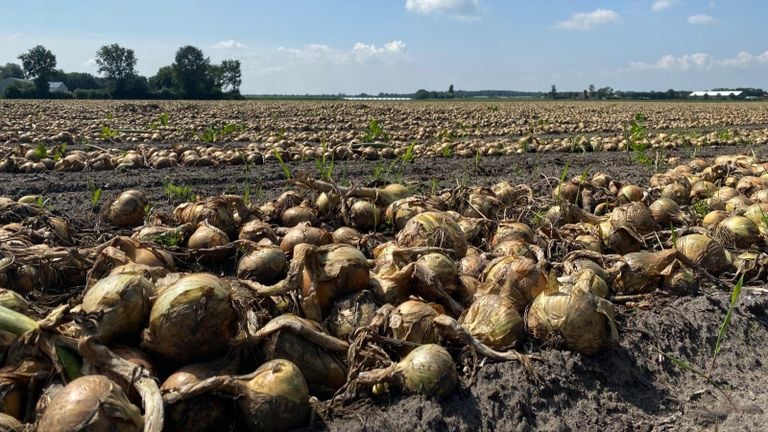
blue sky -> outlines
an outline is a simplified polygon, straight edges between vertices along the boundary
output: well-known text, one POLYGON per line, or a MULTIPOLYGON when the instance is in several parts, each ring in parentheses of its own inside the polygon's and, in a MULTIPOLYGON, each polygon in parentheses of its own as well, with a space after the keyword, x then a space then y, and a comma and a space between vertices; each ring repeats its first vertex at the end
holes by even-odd
POLYGON ((707 89, 717 87, 768 87, 768 2, 761 0, 625 0, 621 1, 557 0, 327 0, 220 1, 185 0, 113 2, 99 1, 0 1, 0 63, 16 61, 19 54, 40 43, 53 51, 63 70, 97 73, 93 55, 102 44, 118 43, 136 51, 139 73, 153 76, 159 67, 172 63, 175 50, 187 43, 201 48, 215 62, 234 57, 243 63, 243 93, 307 93, 412 92, 419 88, 446 89, 451 82, 458 89, 506 89, 547 91, 553 83, 561 90, 582 90, 590 84, 626 90, 707 89))

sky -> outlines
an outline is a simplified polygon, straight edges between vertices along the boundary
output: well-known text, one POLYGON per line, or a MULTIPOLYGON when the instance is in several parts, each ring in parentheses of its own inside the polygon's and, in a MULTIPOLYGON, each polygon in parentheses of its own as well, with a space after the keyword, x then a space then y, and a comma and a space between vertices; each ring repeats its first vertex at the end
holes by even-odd
POLYGON ((177 48, 194 44, 216 63, 230 58, 242 61, 243 94, 410 93, 419 89, 446 90, 451 83, 458 90, 500 89, 548 92, 553 84, 561 91, 579 91, 592 85, 620 90, 704 90, 719 87, 768 87, 768 1, 762 0, 539 0, 229 0, 41 1, 0 0, 0 63, 19 62, 18 55, 40 43, 55 53, 60 69, 98 74, 94 56, 100 46, 115 43, 135 50, 139 74, 153 76, 160 67, 171 64, 177 48))

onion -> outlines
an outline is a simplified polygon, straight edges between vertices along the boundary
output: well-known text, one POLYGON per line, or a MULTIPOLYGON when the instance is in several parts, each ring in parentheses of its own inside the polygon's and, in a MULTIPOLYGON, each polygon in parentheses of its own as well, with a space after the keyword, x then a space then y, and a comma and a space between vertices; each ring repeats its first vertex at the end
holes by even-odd
POLYGON ((290 229, 283 238, 280 244, 280 248, 287 254, 292 254, 295 246, 302 243, 305 243, 319 246, 328 244, 333 241, 332 235, 323 229, 310 226, 308 223, 301 223, 290 229))
POLYGON ((25 315, 27 315, 29 311, 29 302, 22 297, 21 295, 14 291, 2 288, 0 288, 0 306, 7 308, 25 315))
POLYGON ((402 247, 439 247, 450 250, 457 258, 461 258, 466 254, 467 248, 467 244, 465 236, 459 225, 449 216, 444 212, 429 211, 417 215, 411 218, 397 236, 397 244, 402 247))
POLYGON ((107 211, 107 218, 112 224, 118 227, 134 227, 142 224, 145 216, 145 209, 148 204, 142 192, 135 190, 128 190, 119 195, 117 199, 110 205, 107 211))
POLYGON ((471 335, 492 348, 499 350, 507 349, 517 343, 523 336, 523 320, 511 300, 503 296, 491 294, 479 296, 459 318, 459 322, 471 335))
POLYGON ((617 195, 618 200, 623 203, 632 202, 638 202, 643 200, 645 193, 641 187, 634 185, 629 184, 622 187, 619 191, 617 195))
POLYGON ((449 353, 441 346, 434 344, 426 344, 418 347, 411 351, 403 360, 398 363, 386 368, 361 373, 358 378, 358 383, 365 385, 373 385, 384 382, 395 381, 405 392, 416 393, 428 396, 444 397, 452 392, 458 381, 455 364, 449 353))
POLYGON ((723 246, 715 240, 703 234, 690 234, 677 239, 676 247, 683 255, 709 272, 717 276, 731 266, 723 246))
POLYGON ((209 358, 219 354, 226 350, 233 335, 233 328, 237 318, 230 303, 230 297, 228 289, 220 279, 210 274, 197 273, 185 276, 160 292, 151 310, 148 328, 143 332, 143 346, 176 363, 181 363, 209 358))
POLYGON ((653 218, 661 227, 668 227, 671 223, 680 221, 682 216, 680 208, 677 202, 669 198, 659 198, 652 203, 649 208, 653 218))
POLYGON ((391 222, 395 230, 401 230, 412 217, 423 212, 435 210, 432 205, 427 202, 424 198, 418 197, 410 197, 395 201, 388 206, 385 214, 386 220, 391 222))
POLYGON ((675 260, 677 252, 674 248, 657 252, 648 252, 644 251, 626 254, 624 258, 626 265, 621 267, 620 271, 614 282, 614 288, 619 292, 623 294, 639 294, 651 292, 658 287, 665 269, 668 266, 675 260))
POLYGON ((21 432, 25 430, 25 426, 14 417, 4 413, 0 413, 0 432, 21 432))
POLYGON ((593 235, 579 235, 574 239, 574 243, 580 245, 583 249, 596 252, 598 253, 602 253, 602 244, 599 238, 593 235))
POLYGON ((674 201, 679 204, 688 204, 690 201, 691 190, 690 189, 690 185, 684 184, 680 182, 677 182, 666 185, 662 190, 660 196, 661 198, 670 199, 674 201))
POLYGON ((517 222, 500 221, 491 241, 491 246, 494 247, 504 241, 511 240, 521 240, 527 243, 533 243, 534 234, 532 229, 527 225, 523 223, 517 222))
POLYGON ((618 334, 614 318, 614 311, 613 304, 608 301, 581 290, 574 290, 571 294, 549 291, 537 297, 530 306, 526 318, 528 329, 535 338, 541 341, 549 341, 561 337, 566 347, 570 349, 587 355, 595 353, 608 344, 618 340, 618 334))
POLYGON ((42 432, 67 432, 81 430, 130 432, 143 430, 144 423, 139 409, 130 402, 122 389, 118 385, 102 375, 88 375, 73 380, 54 396, 38 424, 37 431, 42 432))
POLYGON ((381 213, 373 202, 362 200, 357 200, 350 206, 349 215, 350 223, 356 228, 362 231, 368 231, 372 230, 381 223, 381 213))
POLYGON ((759 239, 759 234, 758 227, 749 219, 743 216, 730 216, 720 222, 717 226, 715 236, 719 239, 721 243, 744 249, 748 248, 759 239))
POLYGON ((497 219, 500 211, 503 210, 503 205, 490 188, 471 188, 468 199, 461 213, 462 216, 470 218, 497 219))
POLYGON ((699 286, 698 281, 693 273, 682 269, 678 269, 664 276, 662 280, 662 288, 665 290, 678 295, 694 295, 698 290, 699 286))
POLYGON ((196 227, 201 221, 206 221, 213 226, 223 231, 228 235, 234 235, 237 231, 237 224, 235 220, 235 210, 241 218, 248 214, 241 197, 225 196, 211 198, 193 203, 184 203, 176 207, 174 214, 179 222, 184 223, 189 223, 196 227))
POLYGON ((369 291, 363 291, 359 293, 349 295, 336 301, 329 315, 327 322, 327 326, 331 334, 340 339, 345 340, 349 338, 357 328, 367 326, 371 322, 378 308, 374 300, 373 294, 369 291))
POLYGON ((88 289, 83 298, 81 307, 83 312, 94 316, 96 321, 91 331, 101 343, 108 343, 118 337, 135 334, 142 329, 150 309, 148 297, 155 290, 151 282, 138 274, 118 274, 105 277, 97 282, 88 289))
POLYGON ((411 263, 400 269, 394 268, 389 271, 378 273, 371 273, 368 288, 379 302, 383 304, 398 304, 407 299, 410 293, 410 285, 415 263, 411 263))
MULTIPOLYGON (((301 335, 288 330, 279 330, 266 337, 260 345, 261 351, 267 360, 284 359, 293 363, 300 370, 313 394, 324 396, 329 396, 336 392, 346 381, 347 369, 342 360, 339 356, 301 335)), ((275 321, 286 322, 294 321, 297 326, 302 326, 318 333, 325 334, 322 328, 317 322, 298 317, 291 314, 284 314, 271 320, 270 324, 278 325, 275 321)))
POLYGON ((325 216, 329 216, 333 213, 340 202, 340 198, 337 194, 324 192, 319 194, 315 202, 320 214, 325 216))
POLYGON ((369 284, 369 267, 366 257, 357 248, 344 244, 328 244, 311 251, 305 264, 303 275, 303 293, 302 306, 306 315, 319 320, 329 311, 333 301, 341 296, 361 291, 369 284))
POLYGON ((708 198, 712 196, 717 192, 718 188, 714 183, 705 180, 701 180, 692 184, 691 188, 690 197, 696 200, 700 200, 708 198))
POLYGON ((576 275, 572 286, 568 290, 561 286, 560 291, 568 293, 578 290, 584 291, 601 298, 607 298, 610 292, 609 288, 605 280, 598 275, 598 273, 590 269, 585 269, 576 275))
POLYGON ((316 222, 316 216, 314 210, 304 204, 299 206, 290 207, 281 213, 281 221, 283 226, 290 227, 296 226, 300 223, 306 222, 313 226, 316 222))
MULTIPOLYGON (((216 430, 227 430, 234 425, 232 404, 224 398, 214 395, 204 394, 171 404, 167 404, 165 408, 165 429, 191 432, 216 430)), ((183 367, 172 374, 162 383, 161 390, 165 393, 179 390, 187 386, 192 385, 213 377, 225 375, 236 372, 236 368, 220 362, 211 362, 209 363, 196 363, 183 367)))
POLYGON ((263 221, 255 219, 244 224, 240 229, 238 238, 242 240, 249 240, 258 243, 264 240, 266 240, 273 244, 277 244, 277 236, 269 224, 263 221))
POLYGON ((580 199, 579 195, 580 189, 578 185, 568 181, 560 184, 553 190, 553 197, 557 200, 566 202, 571 203, 575 203, 580 199))
POLYGON ((723 210, 713 210, 705 215, 702 220, 702 227, 709 229, 715 229, 720 222, 729 217, 729 213, 723 210))
MULTIPOLYGON (((250 431, 274 431, 278 432, 290 430, 306 425, 310 413, 309 394, 306 381, 298 367, 290 361, 278 359, 266 362, 251 374, 243 376, 217 376, 183 386, 165 394, 164 399, 167 405, 189 398, 215 391, 220 394, 227 394, 237 399, 237 405, 250 431)), ((217 425, 212 428, 218 430, 223 425, 217 425)))
POLYGON ((394 337, 399 340, 417 343, 419 344, 432 343, 437 341, 437 336, 433 320, 438 315, 438 311, 426 303, 416 300, 409 300, 395 307, 390 316, 388 325, 394 337))
POLYGON ((519 257, 502 257, 491 261, 486 268, 483 278, 483 282, 479 290, 479 295, 496 294, 509 298, 520 313, 526 306, 544 290, 547 284, 547 278, 537 267, 535 262, 531 259, 519 257))
POLYGON ((226 245, 229 243, 229 239, 226 233, 218 228, 205 221, 201 221, 198 225, 196 230, 190 237, 187 244, 188 248, 192 250, 213 248, 226 245))
POLYGON ((749 206, 742 215, 752 221, 757 227, 763 227, 763 229, 768 228, 768 203, 759 202, 749 206))
MULTIPOLYGON (((446 293, 450 294, 456 291, 457 287, 457 281, 458 271, 455 262, 444 254, 438 253, 429 253, 422 256, 416 261, 417 265, 425 266, 429 271, 433 273, 442 288, 446 293)), ((425 292, 429 291, 420 286, 418 281, 415 287, 422 296, 425 292)))
POLYGON ((492 254, 499 257, 503 256, 512 257, 516 256, 518 257, 535 258, 536 256, 532 245, 519 239, 515 240, 506 240, 496 245, 491 251, 492 254))
POLYGON ((479 278, 488 263, 488 259, 486 255, 481 253, 469 253, 460 260, 457 269, 460 275, 467 275, 475 278, 479 278))
POLYGON ((640 235, 644 235, 658 230, 659 226, 654 219, 650 210, 642 202, 635 202, 615 208, 611 214, 609 220, 615 228, 625 226, 630 228, 640 235))
POLYGON ((272 245, 257 245, 242 256, 237 265, 237 277, 243 279, 248 279, 256 281, 262 284, 273 284, 284 278, 288 269, 288 263, 285 254, 279 247, 272 245))

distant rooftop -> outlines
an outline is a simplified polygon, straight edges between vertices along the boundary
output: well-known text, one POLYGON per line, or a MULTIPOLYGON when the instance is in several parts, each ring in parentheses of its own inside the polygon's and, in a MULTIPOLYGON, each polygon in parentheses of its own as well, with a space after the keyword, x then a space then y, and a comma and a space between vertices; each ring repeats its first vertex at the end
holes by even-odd
POLYGON ((703 96, 717 97, 740 96, 744 91, 725 91, 695 91, 689 94, 690 97, 705 97, 703 96))
POLYGON ((404 101, 411 100, 411 98, 401 97, 402 98, 396 97, 344 97, 343 100, 364 101, 404 101))

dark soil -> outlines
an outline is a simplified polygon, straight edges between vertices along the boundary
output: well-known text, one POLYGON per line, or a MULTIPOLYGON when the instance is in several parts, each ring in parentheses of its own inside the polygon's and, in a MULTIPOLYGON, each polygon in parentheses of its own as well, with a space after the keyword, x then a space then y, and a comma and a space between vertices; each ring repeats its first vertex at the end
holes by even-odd
MULTIPOLYGON (((548 347, 539 351, 543 360, 534 364, 541 382, 537 382, 515 362, 481 365, 473 379, 464 373, 461 385, 450 397, 440 401, 394 393, 345 415, 313 424, 314 429, 347 430, 465 430, 630 431, 767 430, 768 414, 768 374, 763 363, 768 356, 768 294, 748 289, 741 296, 714 368, 712 352, 719 329, 728 308, 729 293, 709 288, 697 297, 653 298, 649 307, 638 308, 618 307, 621 344, 591 357, 548 347), (687 364, 709 378, 686 369, 687 364)), ((17 198, 29 194, 42 194, 49 207, 74 219, 85 234, 94 232, 98 210, 91 207, 92 189, 99 187, 104 190, 103 204, 125 189, 143 189, 154 206, 168 211, 174 205, 165 195, 164 184, 190 185, 196 194, 207 196, 225 193, 241 194, 248 183, 252 201, 268 200, 291 187, 277 163, 250 167, 236 166, 74 173, 0 174, 0 194, 17 198)), ((391 161, 336 161, 335 176, 340 183, 373 181, 377 170, 383 180, 414 182, 422 191, 459 185, 490 185, 501 180, 532 185, 544 210, 551 189, 567 165, 569 177, 586 172, 602 171, 624 181, 645 186, 654 168, 632 162, 626 153, 563 154, 551 153, 480 159, 419 159, 383 175, 391 161)), ((746 149, 713 147, 703 149, 701 156, 738 152, 746 149)), ((292 170, 316 174, 315 162, 289 164, 292 170)), ((669 155, 690 159, 690 150, 679 150, 669 155)))

